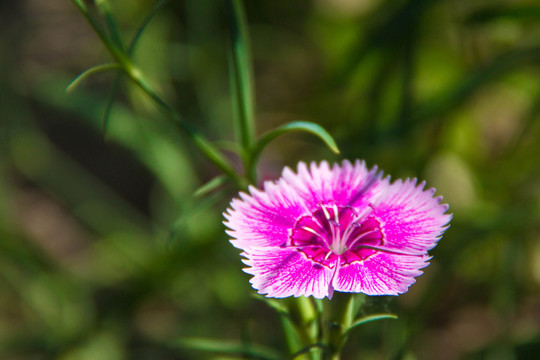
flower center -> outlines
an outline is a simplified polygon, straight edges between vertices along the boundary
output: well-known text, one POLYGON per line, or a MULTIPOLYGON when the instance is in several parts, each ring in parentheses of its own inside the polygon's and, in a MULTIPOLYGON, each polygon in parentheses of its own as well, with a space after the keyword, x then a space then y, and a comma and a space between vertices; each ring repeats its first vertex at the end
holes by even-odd
POLYGON ((375 248, 383 244, 383 235, 381 231, 379 221, 374 217, 369 215, 374 208, 367 206, 365 210, 360 212, 349 206, 340 207, 334 204, 322 205, 310 215, 301 217, 296 223, 290 237, 292 246, 296 246, 311 258, 319 262, 330 259, 333 255, 342 257, 342 263, 350 262, 350 255, 364 259, 375 252, 375 248))

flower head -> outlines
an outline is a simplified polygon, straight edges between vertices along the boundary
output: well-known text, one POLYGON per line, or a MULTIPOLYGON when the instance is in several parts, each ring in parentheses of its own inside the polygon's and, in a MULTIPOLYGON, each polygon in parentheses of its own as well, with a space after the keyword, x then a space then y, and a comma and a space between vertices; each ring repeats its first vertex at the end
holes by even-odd
POLYGON ((272 297, 313 296, 317 298, 332 297, 333 291, 363 293, 370 295, 396 295, 406 291, 430 260, 427 252, 435 246, 451 217, 446 212, 449 206, 440 204, 442 197, 433 197, 435 189, 424 190, 424 182, 417 184, 416 179, 398 180, 393 183, 376 168, 366 169, 365 163, 357 160, 353 165, 348 160, 330 167, 327 162, 307 164, 300 162, 296 173, 286 167, 277 182, 265 182, 263 191, 250 186, 248 194, 240 192, 240 199, 234 199, 224 214, 232 244, 243 251, 245 271, 253 276, 250 282, 259 293, 272 297))

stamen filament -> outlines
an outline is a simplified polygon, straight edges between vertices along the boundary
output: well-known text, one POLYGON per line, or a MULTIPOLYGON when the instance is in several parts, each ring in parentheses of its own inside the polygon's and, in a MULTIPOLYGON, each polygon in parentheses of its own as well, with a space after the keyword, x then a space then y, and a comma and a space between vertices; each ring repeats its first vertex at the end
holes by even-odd
POLYGON ((328 211, 324 205, 322 206, 321 207, 322 211, 323 210, 325 217, 329 222, 330 218, 330 215, 328 211))
POLYGON ((349 247, 351 247, 352 248, 354 244, 360 240, 368 235, 372 234, 372 233, 376 232, 377 229, 372 229, 372 230, 365 232, 361 234, 352 240, 349 247))
POLYGON ((425 256, 425 255, 414 253, 410 253, 402 252, 377 246, 370 245, 366 245, 362 244, 364 245, 359 245, 353 248, 348 249, 351 250, 355 250, 363 248, 372 250, 376 250, 388 253, 399 255, 412 256, 416 256, 420 257, 421 256, 425 256))
POLYGON ((360 228, 361 226, 362 225, 356 222, 352 222, 354 223, 351 223, 342 236, 342 238, 347 239, 348 239, 350 235, 351 235, 354 230, 355 226, 356 227, 360 228))
POLYGON ((304 226, 302 226, 301 229, 311 233, 318 237, 322 239, 322 236, 314 230, 311 228, 304 226))
POLYGON ((337 204, 333 204, 334 216, 336 223, 339 224, 339 220, 338 209, 336 205, 337 204))

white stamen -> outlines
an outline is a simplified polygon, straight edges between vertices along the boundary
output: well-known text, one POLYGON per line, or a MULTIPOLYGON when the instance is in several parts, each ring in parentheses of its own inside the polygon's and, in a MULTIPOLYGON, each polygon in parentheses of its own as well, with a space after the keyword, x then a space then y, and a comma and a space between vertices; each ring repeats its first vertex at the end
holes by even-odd
POLYGON ((303 226, 300 228, 315 235, 320 237, 320 234, 319 234, 314 230, 308 227, 304 226, 303 226))
POLYGON ((350 242, 350 246, 348 247, 352 248, 354 244, 364 237, 373 233, 377 231, 377 229, 372 229, 372 230, 365 232, 361 234, 354 239, 350 242))
POLYGON ((332 238, 331 239, 331 243, 335 243, 334 242, 337 238, 336 230, 336 226, 332 220, 329 220, 329 226, 331 233, 332 238))
POLYGON ((342 236, 346 243, 346 241, 355 229, 356 227, 360 228, 361 226, 362 225, 355 222, 354 222, 352 223, 351 223, 342 236))
POLYGON ((324 205, 321 207, 324 213, 326 219, 329 220, 330 220, 330 215, 328 211, 324 205))
POLYGON ((334 213, 334 217, 337 224, 339 225, 339 220, 338 209, 336 205, 337 204, 333 204, 334 213))
POLYGON ((359 214, 358 211, 355 215, 355 221, 357 221, 361 219, 365 219, 375 208, 370 202, 359 214))

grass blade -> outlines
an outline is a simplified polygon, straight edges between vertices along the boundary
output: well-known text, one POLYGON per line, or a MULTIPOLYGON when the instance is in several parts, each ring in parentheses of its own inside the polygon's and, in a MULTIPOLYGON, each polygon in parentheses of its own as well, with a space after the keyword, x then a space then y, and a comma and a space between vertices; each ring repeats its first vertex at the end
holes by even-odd
POLYGON ((112 112, 112 109, 116 99, 117 92, 120 86, 120 82, 124 73, 119 72, 115 77, 111 86, 104 113, 102 119, 102 126, 105 137, 107 137, 107 131, 109 123, 110 116, 112 112))
POLYGON ((292 132, 305 132, 310 133, 320 138, 334 153, 339 154, 339 150, 335 141, 331 135, 321 126, 315 123, 303 121, 295 121, 283 125, 265 134, 257 143, 252 153, 253 158, 252 161, 254 163, 266 145, 278 136, 292 132))
POLYGON ((97 7, 100 13, 103 17, 105 21, 105 25, 108 32, 112 41, 116 47, 123 50, 125 49, 118 26, 116 21, 113 15, 111 10, 110 5, 107 0, 96 1, 97 7))
POLYGON ((345 334, 349 332, 353 329, 359 326, 369 322, 385 319, 397 319, 398 317, 397 315, 388 313, 381 313, 379 314, 374 314, 363 317, 355 321, 345 332, 345 334))
MULTIPOLYGON (((148 15, 147 15, 139 26, 135 34, 128 47, 127 52, 128 56, 132 56, 138 42, 143 33, 147 26, 153 18, 158 12, 169 0, 160 0, 154 4, 148 15)), ((104 133, 106 134, 113 105, 116 99, 116 94, 119 88, 123 74, 119 72, 113 81, 102 120, 103 128, 104 133)))
POLYGON ((226 176, 222 175, 215 177, 195 190, 194 195, 194 197, 198 197, 199 198, 204 196, 214 191, 218 188, 226 183, 228 179, 226 176))
POLYGON ((135 35, 131 41, 128 48, 128 53, 131 57, 138 41, 147 26, 153 18, 158 12, 169 0, 158 0, 154 5, 148 14, 144 19, 139 26, 135 35))
POLYGON ((79 0, 71 0, 76 5, 105 45, 118 64, 132 82, 150 97, 163 111, 167 117, 177 125, 179 129, 189 136, 193 142, 206 157, 240 186, 245 187, 244 181, 240 177, 232 166, 227 158, 212 145, 207 139, 188 123, 184 121, 179 113, 159 95, 146 79, 143 73, 132 64, 127 54, 113 43, 89 13, 83 1, 79 0))
POLYGON ((241 143, 245 149, 249 149, 255 138, 255 105, 253 85, 253 75, 251 55, 251 51, 249 43, 248 28, 246 17, 241 0, 226 0, 227 13, 229 18, 231 42, 230 61, 231 84, 236 115, 235 119, 241 143))
POLYGON ((104 64, 95 66, 85 71, 72 80, 70 84, 67 86, 66 91, 68 93, 72 91, 83 81, 90 76, 99 73, 111 70, 115 70, 120 69, 119 65, 115 63, 104 64))

